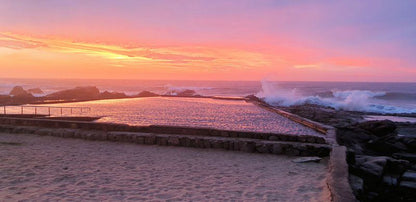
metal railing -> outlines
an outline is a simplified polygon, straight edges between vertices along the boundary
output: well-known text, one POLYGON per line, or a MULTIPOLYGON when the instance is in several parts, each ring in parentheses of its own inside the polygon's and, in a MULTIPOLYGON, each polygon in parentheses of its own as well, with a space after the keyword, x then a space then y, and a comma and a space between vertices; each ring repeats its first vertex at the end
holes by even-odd
POLYGON ((3 112, 2 114, 6 115, 9 110, 6 109, 10 108, 14 108, 15 109, 14 111, 18 111, 16 109, 20 108, 20 114, 28 114, 41 115, 42 113, 39 113, 38 109, 47 109, 47 113, 43 113, 44 116, 45 115, 51 116, 51 110, 56 109, 58 109, 58 113, 59 111, 61 116, 63 116, 65 108, 65 112, 69 111, 71 115, 78 112, 82 114, 82 113, 86 113, 91 111, 91 107, 73 107, 67 106, 69 107, 51 106, 47 106, 41 105, 43 106, 31 105, 23 105, 19 106, 11 105, 2 105, 0 109, 3 108, 3 112), (24 113, 28 111, 29 110, 26 109, 31 109, 30 113, 24 113))

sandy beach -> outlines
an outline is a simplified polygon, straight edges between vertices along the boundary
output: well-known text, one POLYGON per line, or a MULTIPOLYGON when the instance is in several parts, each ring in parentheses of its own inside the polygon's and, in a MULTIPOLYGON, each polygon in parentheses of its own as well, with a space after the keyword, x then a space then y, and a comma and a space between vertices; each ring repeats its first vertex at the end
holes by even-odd
POLYGON ((270 201, 323 201, 326 196, 324 189, 327 170, 326 158, 320 163, 292 163, 293 157, 276 155, 254 154, 209 149, 152 146, 123 143, 87 141, 76 139, 68 139, 27 134, 12 134, 0 133, 0 198, 5 201, 30 200, 154 200, 190 201, 225 200, 270 201))

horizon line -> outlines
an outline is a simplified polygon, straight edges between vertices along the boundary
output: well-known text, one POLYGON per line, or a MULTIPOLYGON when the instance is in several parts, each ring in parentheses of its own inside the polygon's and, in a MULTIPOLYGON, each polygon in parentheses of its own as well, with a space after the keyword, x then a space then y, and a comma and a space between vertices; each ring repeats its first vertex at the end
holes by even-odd
POLYGON ((12 77, 0 77, 0 79, 9 79, 14 80, 12 79, 21 80, 37 80, 35 79, 42 80, 109 80, 119 80, 140 81, 194 81, 198 82, 202 81, 209 82, 259 82, 263 81, 278 82, 320 82, 347 83, 416 83, 416 81, 348 81, 328 80, 323 81, 321 80, 279 80, 271 79, 249 80, 215 80, 203 79, 199 80, 185 79, 170 79, 172 80, 166 79, 145 79, 123 78, 115 78, 111 79, 107 78, 34 78, 24 77, 20 78, 12 77))

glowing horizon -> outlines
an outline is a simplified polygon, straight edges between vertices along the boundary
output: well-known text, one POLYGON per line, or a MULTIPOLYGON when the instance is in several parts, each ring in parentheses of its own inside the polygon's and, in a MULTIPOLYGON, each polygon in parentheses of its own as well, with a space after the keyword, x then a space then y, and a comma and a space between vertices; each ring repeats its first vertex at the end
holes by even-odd
POLYGON ((358 3, 348 1, 338 2, 314 1, 314 3, 306 1, 241 1, 237 2, 207 1, 126 1, 116 4, 109 1, 92 2, 68 1, 45 1, 41 3, 33 1, 15 1, 1 0, 0 11, 4 15, 0 21, 0 78, 8 77, 21 78, 73 78, 187 80, 260 80, 264 78, 293 81, 363 81, 416 82, 416 60, 412 53, 416 52, 416 15, 412 11, 416 4, 410 1, 398 3, 383 2, 376 6, 371 1, 358 3))

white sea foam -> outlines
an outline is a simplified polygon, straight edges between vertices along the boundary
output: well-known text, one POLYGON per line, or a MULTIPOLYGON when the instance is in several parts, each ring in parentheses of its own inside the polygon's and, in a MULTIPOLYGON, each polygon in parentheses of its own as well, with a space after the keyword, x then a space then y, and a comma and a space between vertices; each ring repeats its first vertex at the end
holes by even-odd
POLYGON ((263 99, 269 104, 281 106, 291 106, 305 104, 313 104, 331 107, 338 109, 353 111, 373 112, 380 113, 416 113, 416 109, 410 109, 397 106, 382 104, 376 99, 376 97, 385 95, 385 92, 376 92, 365 90, 358 90, 332 91, 333 97, 327 98, 316 96, 304 96, 295 89, 285 89, 280 87, 274 83, 267 81, 262 81, 262 89, 256 96, 263 99))
POLYGON ((199 94, 201 90, 210 90, 213 88, 211 87, 204 87, 186 86, 175 86, 168 84, 169 85, 165 85, 166 91, 165 95, 166 94, 173 95, 177 95, 178 93, 183 92, 187 90, 192 90, 199 94))

